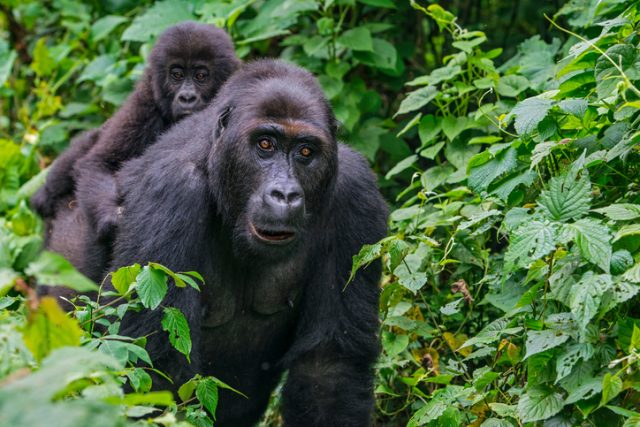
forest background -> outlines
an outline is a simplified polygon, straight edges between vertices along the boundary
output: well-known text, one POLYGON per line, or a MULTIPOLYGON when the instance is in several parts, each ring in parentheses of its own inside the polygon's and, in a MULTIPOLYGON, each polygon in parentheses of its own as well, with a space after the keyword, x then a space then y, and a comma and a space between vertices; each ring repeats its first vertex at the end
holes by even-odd
MULTIPOLYGON (((123 268, 113 276, 123 303, 118 309, 80 298, 70 318, 52 300, 37 301, 30 286, 36 283, 65 284, 81 290, 94 287, 59 256, 41 251, 42 223, 28 207, 28 198, 43 181, 47 167, 79 131, 99 126, 123 102, 139 78, 152 43, 163 29, 184 19, 212 23, 229 31, 241 58, 280 57, 305 67, 317 76, 341 123, 341 139, 366 155, 378 176, 380 188, 392 207, 389 237, 354 256, 354 270, 380 257, 385 268, 380 305, 383 351, 376 370, 376 425, 569 426, 640 426, 640 165, 640 66, 639 3, 627 0, 513 1, 272 0, 52 1, 1 0, 0 13, 0 424, 16 426, 82 425, 115 426, 144 423, 128 417, 146 417, 151 424, 209 426, 214 422, 219 380, 198 377, 182 386, 179 398, 150 390, 152 362, 144 349, 144 340, 117 336, 118 322, 127 310, 151 306, 166 293, 167 277, 177 286, 198 286, 198 276, 176 273, 153 264, 123 268), (127 381, 135 392, 124 394, 123 383, 127 381)), ((166 310, 161 327, 174 345, 188 356, 191 345, 182 313, 166 310)), ((276 392, 262 425, 281 425, 276 392)))

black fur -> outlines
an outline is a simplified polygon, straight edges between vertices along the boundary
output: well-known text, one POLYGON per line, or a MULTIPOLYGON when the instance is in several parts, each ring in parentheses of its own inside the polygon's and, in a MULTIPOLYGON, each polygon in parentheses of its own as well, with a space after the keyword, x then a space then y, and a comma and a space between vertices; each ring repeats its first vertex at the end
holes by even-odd
POLYGON ((181 308, 189 321, 193 343, 192 364, 170 347, 166 334, 160 330, 161 310, 128 314, 122 322, 121 335, 141 336, 160 331, 148 337, 147 348, 158 368, 169 373, 177 387, 197 372, 215 376, 248 395, 248 400, 222 389, 216 426, 249 426, 255 424, 267 406, 269 396, 286 368, 290 372, 283 392, 284 416, 286 426, 368 426, 373 405, 373 364, 379 353, 378 295, 381 266, 376 262, 358 272, 354 281, 345 288, 354 254, 365 244, 374 243, 386 235, 387 208, 365 158, 335 141, 335 117, 312 74, 282 62, 266 60, 245 65, 224 85, 212 106, 178 123, 140 157, 127 163, 116 176, 124 210, 116 232, 112 269, 138 262, 157 261, 176 271, 198 270, 206 280, 201 294, 190 288, 182 289, 171 286, 163 305, 181 308), (273 182, 300 186, 304 203, 304 214, 291 215, 290 206, 275 214, 266 200, 273 182), (262 244, 250 230, 250 223, 272 228, 285 227, 296 232, 289 244, 262 244), (278 152, 261 152, 256 143, 261 137, 254 128, 267 122, 282 125, 287 135, 275 137, 278 152), (301 159, 297 137, 314 136, 312 161, 301 159))
MULTIPOLYGON (((102 279, 109 260, 111 238, 119 217, 119 203, 114 176, 124 162, 140 155, 165 131, 173 124, 190 113, 203 109, 216 94, 222 84, 239 65, 231 40, 224 31, 209 25, 186 22, 172 27, 163 33, 149 56, 149 64, 135 90, 117 113, 99 129, 87 132, 75 139, 70 148, 57 159, 52 166, 45 185, 31 198, 32 206, 46 219, 48 236, 56 229, 55 221, 68 222, 67 215, 82 216, 72 221, 87 223, 94 232, 82 233, 86 238, 80 259, 70 258, 76 267, 96 281, 102 279), (77 200, 78 209, 65 203, 74 196, 77 200)), ((49 248, 69 252, 65 242, 52 241, 49 248)))

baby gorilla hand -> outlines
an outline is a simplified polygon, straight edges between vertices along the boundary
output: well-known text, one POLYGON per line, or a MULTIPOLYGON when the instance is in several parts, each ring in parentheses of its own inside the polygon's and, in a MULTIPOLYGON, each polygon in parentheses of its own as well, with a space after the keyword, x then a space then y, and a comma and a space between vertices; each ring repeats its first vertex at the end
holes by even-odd
POLYGON ((98 239, 102 240, 106 240, 110 239, 114 236, 121 217, 122 218, 123 208, 114 202, 107 204, 110 206, 102 206, 100 214, 96 217, 96 231, 98 239))

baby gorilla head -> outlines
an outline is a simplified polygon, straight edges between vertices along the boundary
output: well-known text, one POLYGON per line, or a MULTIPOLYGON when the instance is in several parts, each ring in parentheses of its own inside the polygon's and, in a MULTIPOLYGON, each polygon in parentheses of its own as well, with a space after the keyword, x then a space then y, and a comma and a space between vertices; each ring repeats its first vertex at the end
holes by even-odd
POLYGON ((222 84, 240 64, 229 37, 224 31, 213 26, 191 22, 184 22, 168 29, 159 38, 149 57, 149 76, 151 80, 155 103, 159 105, 163 115, 167 121, 174 122, 187 115, 203 109, 212 99, 222 84))
POLYGON ((248 64, 225 84, 216 101, 218 120, 215 146, 209 159, 214 182, 211 188, 219 190, 216 205, 225 209, 221 214, 225 222, 233 231, 235 253, 259 254, 271 259, 283 256, 299 246, 304 234, 314 225, 317 218, 322 218, 335 177, 337 164, 337 144, 335 138, 335 120, 328 103, 314 77, 306 71, 280 61, 263 60, 248 64))

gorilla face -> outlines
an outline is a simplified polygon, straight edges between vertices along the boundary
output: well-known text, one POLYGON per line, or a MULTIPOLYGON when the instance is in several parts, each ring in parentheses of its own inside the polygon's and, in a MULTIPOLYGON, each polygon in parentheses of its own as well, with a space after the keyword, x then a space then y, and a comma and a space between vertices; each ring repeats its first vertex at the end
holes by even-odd
POLYGON ((255 168, 259 175, 258 185, 250 197, 246 209, 247 233, 256 245, 290 245, 304 232, 309 218, 313 210, 307 207, 307 200, 313 192, 318 190, 316 184, 309 179, 324 168, 322 155, 330 145, 326 140, 326 135, 322 130, 303 120, 295 120, 277 121, 265 120, 248 129, 248 142, 253 153, 255 168))
MULTIPOLYGON (((214 91, 214 79, 211 78, 212 69, 212 61, 203 60, 194 62, 187 60, 177 61, 169 65, 166 78, 166 87, 171 99, 171 114, 174 120, 178 120, 192 113, 203 109, 210 100, 214 91)), ((183 58, 175 58, 178 60, 183 58)))
MULTIPOLYGON (((328 205, 337 166, 337 145, 334 134, 334 119, 321 90, 311 75, 301 70, 289 67, 283 75, 268 79, 270 73, 282 73, 282 70, 261 70, 262 79, 255 81, 241 71, 222 90, 218 99, 227 109, 221 114, 216 133, 216 141, 210 157, 215 182, 211 186, 217 193, 217 206, 224 206, 224 211, 220 212, 224 223, 232 230, 234 250, 237 256, 258 255, 269 261, 287 256, 300 247, 307 232, 328 205)), ((277 68, 282 66, 278 63, 265 62, 265 69, 270 65, 277 68)))
POLYGON ((186 116, 203 109, 213 98, 222 84, 240 64, 235 54, 231 40, 223 30, 208 25, 191 22, 184 22, 169 29, 161 35, 149 58, 151 78, 153 89, 154 99, 166 120, 171 123, 175 122, 186 116))

